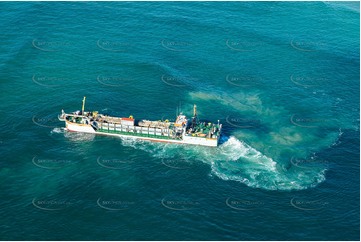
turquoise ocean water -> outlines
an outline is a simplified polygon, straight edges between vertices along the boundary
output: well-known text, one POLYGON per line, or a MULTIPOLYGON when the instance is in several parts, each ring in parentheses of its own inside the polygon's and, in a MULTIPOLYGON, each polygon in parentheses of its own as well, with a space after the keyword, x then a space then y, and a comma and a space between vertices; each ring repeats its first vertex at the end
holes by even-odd
POLYGON ((359 138, 360 14, 358 2, 130 2, 55 2, 0 2, 0 125, 0 239, 5 240, 359 240, 360 183, 359 138), (136 119, 174 120, 177 109, 191 116, 192 104, 197 104, 200 119, 223 123, 224 129, 221 145, 215 148, 175 145, 72 133, 67 133, 57 118, 62 108, 69 113, 80 109, 83 96, 87 96, 86 109, 119 116, 133 115, 136 119))

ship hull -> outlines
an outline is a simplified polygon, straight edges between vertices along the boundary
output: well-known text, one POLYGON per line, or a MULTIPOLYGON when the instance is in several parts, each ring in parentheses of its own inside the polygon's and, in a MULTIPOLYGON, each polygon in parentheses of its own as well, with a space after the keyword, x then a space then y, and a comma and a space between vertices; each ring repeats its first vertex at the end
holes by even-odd
POLYGON ((58 117, 59 120, 65 122, 66 130, 72 132, 76 132, 96 134, 110 136, 126 137, 154 142, 160 142, 182 144, 196 145, 214 147, 218 146, 218 142, 221 134, 222 124, 218 124, 202 122, 197 122, 196 115, 196 110, 194 110, 194 117, 192 118, 192 122, 188 122, 187 117, 181 113, 177 117, 176 122, 163 121, 135 120, 131 114, 129 118, 123 117, 117 117, 100 114, 96 111, 88 112, 84 112, 84 106, 82 110, 71 113, 65 113, 63 109, 62 112, 58 117))
POLYGON ((96 133, 96 132, 93 127, 90 126, 92 125, 80 124, 74 124, 70 122, 66 121, 66 129, 69 131, 75 132, 92 133, 96 133))
POLYGON ((185 136, 179 139, 173 139, 173 138, 158 136, 160 137, 150 137, 138 135, 134 135, 134 133, 130 132, 105 131, 95 131, 91 125, 81 124, 74 124, 70 122, 66 122, 66 130, 72 132, 90 133, 100 135, 111 136, 122 137, 126 137, 154 142, 170 143, 183 144, 196 145, 214 147, 218 146, 218 139, 198 138, 197 137, 185 136))

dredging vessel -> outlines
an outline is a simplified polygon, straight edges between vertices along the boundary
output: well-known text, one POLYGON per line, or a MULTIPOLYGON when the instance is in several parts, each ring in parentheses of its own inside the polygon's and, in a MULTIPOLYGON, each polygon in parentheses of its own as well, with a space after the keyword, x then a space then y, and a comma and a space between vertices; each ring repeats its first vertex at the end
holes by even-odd
POLYGON ((90 133, 114 136, 129 137, 156 142, 163 142, 185 144, 208 146, 214 147, 218 146, 221 134, 222 126, 219 122, 213 123, 199 122, 197 115, 197 108, 195 104, 193 107, 193 116, 190 120, 182 113, 178 114, 174 123, 167 120, 152 121, 148 120, 135 120, 131 114, 129 117, 114 117, 98 113, 98 111, 84 111, 86 97, 83 97, 82 110, 70 113, 62 112, 58 117, 59 120, 65 122, 66 130, 72 132, 77 132, 90 133))

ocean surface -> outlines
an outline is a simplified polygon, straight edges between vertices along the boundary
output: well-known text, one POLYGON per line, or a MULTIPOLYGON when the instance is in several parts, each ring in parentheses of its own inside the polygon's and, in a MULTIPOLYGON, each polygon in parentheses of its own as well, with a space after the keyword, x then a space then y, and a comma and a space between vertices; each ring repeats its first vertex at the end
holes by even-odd
POLYGON ((0 240, 360 240, 360 232, 360 6, 357 2, 55 2, 0 2, 0 9, 0 148, 0 240), (193 104, 197 104, 200 120, 216 122, 220 120, 224 127, 220 146, 215 148, 147 142, 128 139, 66 132, 57 117, 63 108, 66 112, 81 110, 82 96, 86 96, 86 110, 97 110, 102 113, 124 117, 132 115, 137 119, 174 120, 176 113, 181 111, 190 117, 193 104))

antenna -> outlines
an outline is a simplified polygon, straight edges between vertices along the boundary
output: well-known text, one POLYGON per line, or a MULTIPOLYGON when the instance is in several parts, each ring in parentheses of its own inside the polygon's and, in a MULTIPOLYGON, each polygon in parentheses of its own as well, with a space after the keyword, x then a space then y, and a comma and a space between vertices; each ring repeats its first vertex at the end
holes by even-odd
POLYGON ((196 126, 197 122, 197 108, 195 104, 194 103, 193 109, 193 113, 192 122, 191 126, 193 130, 195 126, 196 126))
POLYGON ((86 97, 84 96, 82 103, 82 115, 84 115, 84 110, 86 97))
POLYGON ((196 117, 197 115, 197 107, 194 103, 193 112, 193 116, 196 117))

